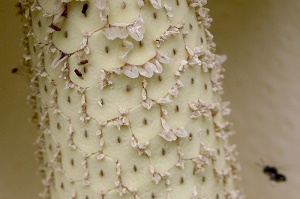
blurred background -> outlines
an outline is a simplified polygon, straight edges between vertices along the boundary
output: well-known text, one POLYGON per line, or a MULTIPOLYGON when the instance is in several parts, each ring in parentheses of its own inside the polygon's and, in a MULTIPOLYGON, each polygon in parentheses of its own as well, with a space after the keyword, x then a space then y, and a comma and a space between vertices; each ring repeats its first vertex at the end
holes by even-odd
POLYGON ((39 198, 36 194, 42 190, 40 177, 36 174, 38 166, 34 158, 34 148, 33 143, 37 136, 34 125, 29 120, 32 114, 31 107, 26 102, 28 82, 17 75, 11 73, 12 69, 19 66, 19 62, 24 51, 20 45, 22 35, 20 19, 16 15, 17 10, 15 6, 18 0, 0 0, 0 16, 2 23, 0 30, 0 106, 0 191, 0 199, 35 199, 39 198))
POLYGON ((228 1, 216 0, 208 0, 208 6, 211 10, 210 14, 214 20, 212 24, 211 31, 215 37, 218 54, 226 54, 228 59, 224 66, 226 70, 224 84, 225 94, 223 98, 230 101, 232 110, 231 119, 234 123, 237 134, 233 137, 232 142, 238 144, 239 157, 242 167, 243 186, 248 199, 298 199, 300 194, 300 182, 299 178, 300 164, 300 61, 300 0, 288 0, 284 1, 278 0, 232 0, 228 1), (277 167, 280 173, 286 174, 287 182, 283 183, 272 183, 262 172, 262 166, 258 166, 257 163, 266 164, 277 167))
MULTIPOLYGON (((210 14, 214 20, 211 29, 217 44, 217 54, 227 54, 228 59, 224 66, 226 70, 224 84, 225 94, 223 98, 230 101, 232 110, 231 119, 235 124, 236 133, 231 142, 238 144, 239 156, 242 167, 243 187, 248 199, 298 199, 300 194, 300 181, 298 175, 300 168, 300 40, 300 1, 296 0, 247 0, 233 0, 229 1, 215 0, 208 0, 208 6, 211 10, 210 14), (284 183, 272 183, 262 172, 262 167, 256 163, 266 164, 277 167, 280 172, 286 175, 288 181, 284 183)), ((21 25, 14 6, 18 0, 1 0, 0 5, 0 15, 3 20, 0 30, 0 97, 0 199, 38 199, 37 193, 42 190, 41 180, 36 173, 38 165, 34 159, 34 148, 33 143, 36 137, 35 128, 29 121, 32 112, 30 106, 26 104, 27 84, 24 79, 11 73, 12 69, 18 66, 23 51, 19 44, 22 36, 21 25)))

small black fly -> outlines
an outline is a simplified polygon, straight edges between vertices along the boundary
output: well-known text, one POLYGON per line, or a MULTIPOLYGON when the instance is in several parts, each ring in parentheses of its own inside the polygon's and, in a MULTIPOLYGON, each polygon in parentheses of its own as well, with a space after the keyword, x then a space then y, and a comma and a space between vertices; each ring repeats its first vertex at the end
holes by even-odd
POLYGON ((274 182, 280 183, 281 182, 286 182, 287 180, 286 176, 284 174, 278 173, 278 172, 277 168, 272 166, 266 165, 263 169, 263 173, 265 173, 268 177, 269 175, 270 180, 274 182))

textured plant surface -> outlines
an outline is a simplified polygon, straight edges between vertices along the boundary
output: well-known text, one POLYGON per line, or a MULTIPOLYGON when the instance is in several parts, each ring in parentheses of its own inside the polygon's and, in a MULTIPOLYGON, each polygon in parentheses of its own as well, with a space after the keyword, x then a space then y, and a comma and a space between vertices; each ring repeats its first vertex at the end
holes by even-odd
POLYGON ((83 1, 61 0, 38 0, 33 2, 23 0, 19 5, 23 18, 25 35, 23 42, 26 52, 23 65, 27 68, 31 84, 31 94, 28 98, 35 110, 34 120, 38 125, 40 135, 37 141, 38 148, 37 156, 41 164, 40 171, 44 177, 43 182, 45 189, 41 196, 54 199, 96 199, 100 198, 111 199, 121 198, 150 199, 235 199, 240 198, 240 191, 235 187, 238 176, 235 147, 228 144, 228 136, 232 134, 231 124, 223 118, 230 113, 226 103, 221 102, 220 93, 222 89, 220 81, 222 69, 221 64, 224 58, 213 54, 215 45, 212 41, 212 36, 207 29, 211 20, 208 16, 208 10, 203 7, 205 0, 95 0, 83 1))

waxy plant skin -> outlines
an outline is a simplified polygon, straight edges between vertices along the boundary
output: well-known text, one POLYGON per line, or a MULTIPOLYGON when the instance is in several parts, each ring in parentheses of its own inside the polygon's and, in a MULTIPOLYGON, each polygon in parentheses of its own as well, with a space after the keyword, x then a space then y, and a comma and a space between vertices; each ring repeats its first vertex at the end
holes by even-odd
POLYGON ((23 61, 23 68, 27 71, 30 82, 31 93, 28 98, 35 111, 33 119, 37 124, 40 134, 37 140, 38 150, 36 154, 41 166, 39 170, 43 176, 44 191, 40 195, 45 198, 60 199, 237 199, 242 197, 236 185, 239 175, 239 167, 236 161, 235 145, 228 145, 228 137, 232 134, 231 123, 223 119, 230 111, 220 97, 222 91, 221 82, 223 69, 221 65, 225 58, 214 54, 215 45, 208 30, 211 20, 208 15, 208 9, 204 7, 206 0, 90 0, 86 1, 64 0, 21 0, 18 6, 22 15, 24 36, 23 43, 26 52, 23 61))

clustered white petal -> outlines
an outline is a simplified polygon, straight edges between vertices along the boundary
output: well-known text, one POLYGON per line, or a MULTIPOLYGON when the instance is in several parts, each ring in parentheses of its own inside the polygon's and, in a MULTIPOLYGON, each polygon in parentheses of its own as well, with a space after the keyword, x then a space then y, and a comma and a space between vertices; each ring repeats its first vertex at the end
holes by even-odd
POLYGON ((173 141, 177 140, 178 137, 183 138, 188 136, 188 134, 186 130, 182 127, 174 129, 170 129, 170 128, 165 119, 161 117, 161 121, 163 129, 163 130, 159 135, 167 141, 173 141))
POLYGON ((150 0, 150 2, 154 8, 159 9, 162 7, 161 0, 150 0))
POLYGON ((197 100, 192 102, 189 102, 189 105, 190 107, 193 111, 190 117, 193 118, 197 118, 203 116, 206 118, 211 119, 212 119, 213 111, 213 109, 214 111, 216 106, 215 104, 211 104, 204 101, 200 99, 197 100))
POLYGON ((145 63, 146 64, 135 66, 137 65, 126 65, 123 67, 122 68, 125 75, 131 78, 136 78, 140 75, 149 78, 151 78, 154 74, 155 73, 159 74, 162 73, 163 69, 161 62, 162 63, 166 63, 170 61, 170 59, 167 54, 162 52, 163 51, 158 51, 156 56, 145 63))
POLYGON ((96 0, 95 5, 100 11, 100 15, 99 15, 102 22, 106 23, 107 22, 107 18, 109 13, 109 9, 107 5, 107 0, 96 0))
POLYGON ((146 31, 144 22, 142 18, 140 16, 139 18, 130 24, 129 24, 126 26, 119 26, 109 25, 105 28, 103 30, 104 35, 110 40, 113 40, 117 38, 124 39, 128 37, 129 36, 135 40, 137 41, 141 41, 143 38, 145 31, 146 31))
POLYGON ((157 48, 159 48, 166 39, 172 35, 177 35, 181 34, 181 29, 183 28, 184 24, 182 21, 181 23, 180 23, 176 25, 175 26, 171 25, 170 26, 162 35, 158 36, 155 40, 157 48))

